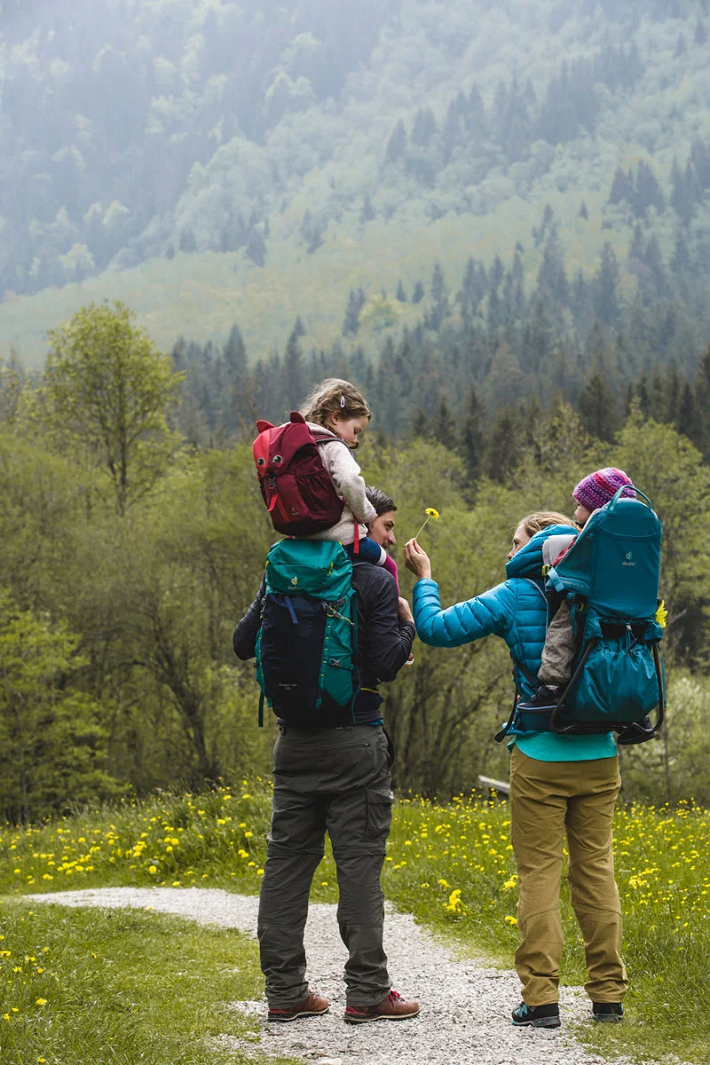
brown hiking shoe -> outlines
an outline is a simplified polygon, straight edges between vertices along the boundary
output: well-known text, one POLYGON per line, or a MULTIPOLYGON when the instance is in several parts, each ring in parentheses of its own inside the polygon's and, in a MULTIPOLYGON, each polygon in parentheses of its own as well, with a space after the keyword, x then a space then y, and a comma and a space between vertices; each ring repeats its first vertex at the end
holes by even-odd
POLYGON ((348 1023, 354 1024, 382 1020, 402 1020, 414 1017, 419 1013, 419 1003, 414 1001, 405 1001, 397 991, 391 991, 385 999, 378 1004, 366 1007, 358 1007, 348 1006, 345 1011, 344 1020, 348 1023))
POLYGON ((307 998, 295 1006, 281 1009, 275 1008, 269 1008, 267 1017, 267 1021, 288 1022, 293 1021, 301 1017, 324 1015, 329 1009, 329 1002, 324 998, 309 991, 307 998))

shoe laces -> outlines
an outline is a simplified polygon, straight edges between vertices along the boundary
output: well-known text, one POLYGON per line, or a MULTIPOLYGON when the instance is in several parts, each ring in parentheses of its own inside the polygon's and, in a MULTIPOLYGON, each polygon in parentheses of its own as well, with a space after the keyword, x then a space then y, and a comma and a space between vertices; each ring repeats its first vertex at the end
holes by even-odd
POLYGON ((389 999, 393 1004, 400 1000, 402 1000, 402 996, 399 992, 395 990, 391 990, 388 996, 389 999))

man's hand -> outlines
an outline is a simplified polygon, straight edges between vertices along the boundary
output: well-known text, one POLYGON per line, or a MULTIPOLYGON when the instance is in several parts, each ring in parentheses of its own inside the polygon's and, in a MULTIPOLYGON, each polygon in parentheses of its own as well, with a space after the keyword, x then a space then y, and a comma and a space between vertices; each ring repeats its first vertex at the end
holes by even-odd
POLYGON ((414 537, 406 543, 404 547, 404 557, 407 568, 419 578, 431 579, 431 565, 429 557, 426 553, 420 546, 414 537))
POLYGON ((401 623, 408 622, 414 624, 414 618, 409 604, 406 599, 399 597, 398 606, 398 618, 401 623))

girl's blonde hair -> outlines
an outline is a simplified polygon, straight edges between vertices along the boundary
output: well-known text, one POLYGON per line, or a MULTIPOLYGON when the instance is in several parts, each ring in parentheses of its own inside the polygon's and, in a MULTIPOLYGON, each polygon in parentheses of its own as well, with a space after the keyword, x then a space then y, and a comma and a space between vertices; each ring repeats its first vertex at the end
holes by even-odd
POLYGON ((574 520, 558 512, 544 511, 535 512, 521 519, 517 527, 523 527, 527 535, 531 537, 544 529, 554 525, 560 525, 575 526, 574 520))
POLYGON ((329 414, 339 414, 343 419, 365 417, 369 420, 373 416, 364 398, 350 382, 339 379, 331 378, 323 381, 314 389, 306 399, 301 409, 301 413, 307 421, 327 427, 327 419, 329 414))

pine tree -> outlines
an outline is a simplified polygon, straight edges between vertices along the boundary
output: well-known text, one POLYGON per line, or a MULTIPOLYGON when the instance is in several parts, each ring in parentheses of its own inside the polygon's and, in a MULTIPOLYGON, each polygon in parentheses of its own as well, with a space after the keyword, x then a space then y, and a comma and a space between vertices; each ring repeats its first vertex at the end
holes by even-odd
POLYGON ((197 245, 193 231, 189 227, 182 230, 180 236, 179 247, 181 252, 188 254, 196 253, 197 245))
POLYGON ((676 280, 686 274, 691 268, 691 259, 687 243, 682 229, 679 229, 676 237, 673 255, 671 262, 671 270, 676 280))
POLYGON ((363 199, 363 203, 360 215, 360 223, 364 224, 375 219, 376 215, 371 201, 370 194, 366 192, 363 199))
POLYGON ((703 353, 694 383, 694 394, 695 406, 701 427, 700 440, 699 446, 706 459, 710 459, 710 347, 703 353))
POLYGON ((356 335, 359 330, 360 324, 360 313, 363 305, 360 299, 360 294, 362 291, 360 288, 359 292, 352 290, 349 291, 348 301, 342 331, 343 336, 356 335))
POLYGON ((442 394, 436 412, 432 420, 431 429, 431 434, 434 439, 446 447, 453 449, 456 442, 455 424, 452 412, 445 396, 442 394))
POLYGON ((588 209, 585 202, 582 200, 579 211, 579 216, 583 218, 587 222, 589 217, 588 209))
POLYGON ((609 443, 613 442, 622 425, 621 416, 616 400, 604 377, 599 370, 595 370, 588 379, 580 396, 579 403, 579 410, 584 428, 592 436, 609 443))
POLYGON ((401 303, 407 303, 407 297, 406 292, 400 279, 397 286, 396 295, 396 299, 401 303))
POLYGON ((246 372, 247 364, 247 354, 242 335, 237 325, 233 323, 227 341, 224 346, 222 354, 225 361, 233 378, 239 378, 246 372))
POLYGON ((637 215, 644 215, 652 206, 660 215, 665 209, 665 198, 651 166, 642 160, 638 165, 635 198, 635 204, 637 215))
POLYGON ((412 298, 412 303, 417 304, 423 299, 425 294, 425 290, 421 280, 417 280, 413 291, 412 298))
POLYGON ((674 54, 674 58, 678 58, 686 53, 687 49, 687 46, 685 38, 683 34, 679 33, 676 43, 674 54))
POLYGON ((594 309, 599 320, 607 325, 615 326, 620 318, 618 293, 620 277, 618 263, 613 249, 610 243, 606 242, 603 248, 600 266, 594 280, 594 309))
POLYGON ((391 163, 396 163, 402 158, 406 150, 407 144, 407 133, 403 121, 399 118, 392 132, 388 141, 385 154, 386 162, 391 163))
POLYGON ((632 205, 635 197, 633 182, 629 175, 620 165, 615 172, 607 204, 614 205, 624 201, 632 205))
POLYGON ((433 270, 431 288, 432 309, 431 314, 432 329, 438 331, 449 310, 448 291, 440 263, 436 260, 433 270))
POLYGON ((684 434, 699 450, 703 450, 704 438, 704 424, 702 416, 697 406, 694 392, 689 382, 685 382, 682 389, 678 403, 678 412, 675 424, 678 432, 684 434))
POLYGON ((473 385, 471 385, 466 401, 464 416, 459 447, 467 468, 468 476, 475 481, 481 476, 485 452, 485 410, 473 385))
POLYGON ((258 230, 254 229, 250 234, 246 249, 246 255, 253 263, 259 267, 265 266, 266 250, 266 246, 258 230))
POLYGON ((519 410, 513 406, 502 406, 497 409, 488 438, 483 471, 494 481, 504 484, 510 479, 510 475, 520 463, 524 447, 525 429, 519 410))
POLYGON ((694 44, 698 47, 702 47, 707 43, 708 37, 707 33, 701 20, 698 18, 694 33, 694 44))
POLYGON ((671 176, 672 191, 670 199, 670 204, 685 225, 689 222, 693 213, 694 205, 687 189, 684 175, 679 166, 677 159, 674 158, 672 167, 671 176))
POLYGON ((436 121, 430 107, 421 108, 417 111, 411 134, 411 141, 421 147, 427 147, 435 135, 437 131, 436 121))
POLYGON ((430 437, 430 427, 425 410, 419 406, 412 420, 411 427, 411 434, 414 439, 426 439, 430 437))
POLYGON ((303 357, 295 330, 290 335, 285 351, 283 362, 283 375, 285 379, 287 404, 290 410, 297 409, 305 391, 303 357))
POLYGON ((634 227, 631 244, 628 256, 630 263, 641 260, 643 256, 644 244, 643 230, 640 223, 637 222, 634 227))

